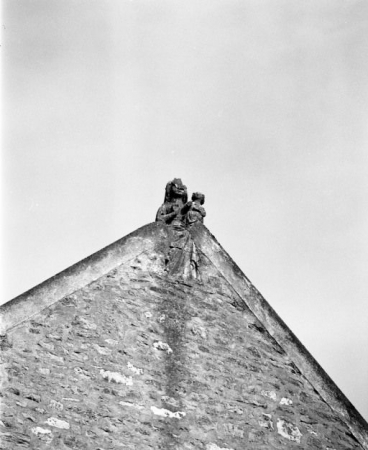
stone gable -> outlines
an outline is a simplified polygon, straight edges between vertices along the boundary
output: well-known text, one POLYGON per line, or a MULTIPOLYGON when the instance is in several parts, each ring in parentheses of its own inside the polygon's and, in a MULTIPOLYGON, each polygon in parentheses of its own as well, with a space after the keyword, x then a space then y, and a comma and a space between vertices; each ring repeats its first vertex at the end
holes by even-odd
MULTIPOLYGON (((202 225, 191 231, 200 255, 200 281, 183 281, 165 274, 163 267, 163 254, 165 250, 165 225, 154 224, 94 257, 84 266, 76 266, 69 274, 74 291, 62 274, 55 281, 64 280, 64 291, 60 291, 61 298, 43 298, 43 307, 35 310, 27 320, 16 320, 16 311, 22 307, 22 300, 4 308, 10 326, 2 341, 3 395, 1 431, 2 449, 177 449, 232 450, 255 449, 305 449, 343 450, 368 448, 363 434, 365 425, 351 406, 332 392, 337 387, 325 385, 321 374, 300 356, 294 359, 299 343, 288 344, 285 326, 272 315, 256 290, 202 225), (93 281, 83 276, 78 288, 73 273, 81 275, 90 266, 94 266, 93 281)), ((46 296, 55 291, 49 283, 39 294, 46 296)))

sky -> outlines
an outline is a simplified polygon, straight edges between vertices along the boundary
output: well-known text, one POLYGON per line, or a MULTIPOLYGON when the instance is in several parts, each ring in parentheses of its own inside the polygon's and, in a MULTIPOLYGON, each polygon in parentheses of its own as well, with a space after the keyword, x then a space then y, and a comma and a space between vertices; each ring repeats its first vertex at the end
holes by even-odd
POLYGON ((368 76, 368 3, 364 0, 185 0, 4 0, 2 11, 2 185, 2 302, 7 301, 153 220, 163 200, 166 182, 181 177, 189 192, 200 191, 206 194, 206 226, 364 417, 368 420, 368 310, 366 293, 368 257, 368 76))

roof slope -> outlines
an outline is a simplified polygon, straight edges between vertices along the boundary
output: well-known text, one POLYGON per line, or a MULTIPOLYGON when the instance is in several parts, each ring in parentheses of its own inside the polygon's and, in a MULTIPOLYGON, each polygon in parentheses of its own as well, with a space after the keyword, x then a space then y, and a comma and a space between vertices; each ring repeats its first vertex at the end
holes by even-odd
POLYGON ((164 224, 154 223, 141 228, 3 306, 3 358, 6 364, 6 378, 1 432, 2 448, 86 448, 132 448, 141 449, 158 448, 219 450, 228 449, 368 449, 367 428, 363 419, 281 320, 204 226, 198 224, 190 231, 200 254, 201 281, 184 282, 166 275, 163 270, 168 243, 168 229, 164 224))

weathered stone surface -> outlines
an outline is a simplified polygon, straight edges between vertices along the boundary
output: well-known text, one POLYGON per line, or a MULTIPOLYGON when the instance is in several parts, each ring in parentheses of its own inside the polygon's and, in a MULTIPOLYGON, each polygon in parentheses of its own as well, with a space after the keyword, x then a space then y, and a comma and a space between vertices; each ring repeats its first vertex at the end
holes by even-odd
POLYGON ((165 224, 169 227, 169 249, 165 256, 165 269, 171 276, 183 278, 185 280, 199 278, 198 269, 198 262, 199 260, 196 247, 188 230, 196 223, 202 223, 206 213, 203 206, 205 199, 204 195, 197 192, 192 195, 192 201, 187 202, 188 195, 186 186, 182 183, 181 179, 176 178, 166 184, 164 202, 158 210, 156 216, 156 220, 165 224))
MULTIPOLYGON (((168 229, 157 223, 151 223, 126 236, 65 270, 30 290, 1 306, 0 335, 4 335, 6 330, 27 319, 48 306, 60 300, 67 305, 73 306, 73 299, 67 296, 79 289, 98 279, 109 272, 113 278, 114 268, 129 260, 132 266, 143 267, 148 265, 152 270, 162 268, 164 255, 167 251, 168 229)), ((36 323, 31 332, 37 334, 39 331, 36 323)))
MULTIPOLYGON (((0 430, 1 448, 5 450, 21 448, 40 449, 201 449, 205 450, 282 449, 363 449, 341 417, 316 391, 300 368, 292 364, 290 357, 241 298, 234 283, 230 284, 216 266, 204 253, 200 253, 201 281, 183 282, 165 275, 163 268, 164 225, 154 224, 158 234, 157 241, 148 233, 150 251, 139 255, 133 251, 111 270, 33 314, 31 318, 11 328, 4 339, 2 358, 4 372, 0 430)), ((254 295, 250 287, 243 296, 254 295)))
MULTIPOLYGON (((310 354, 257 290, 207 229, 198 223, 191 230, 191 234, 197 247, 216 268, 219 272, 232 286, 234 290, 238 295, 238 299, 234 299, 234 306, 241 310, 247 306, 252 312, 256 319, 252 326, 261 333, 267 332, 275 338, 274 350, 280 354, 287 353, 291 360, 289 364, 291 372, 296 375, 302 373, 333 411, 342 421, 348 425, 350 431, 365 449, 368 449, 368 425, 341 391, 337 387, 318 363, 310 354)), ((300 380, 294 378, 289 381, 297 386, 300 380)), ((273 361, 273 365, 277 366, 278 362, 273 361)))

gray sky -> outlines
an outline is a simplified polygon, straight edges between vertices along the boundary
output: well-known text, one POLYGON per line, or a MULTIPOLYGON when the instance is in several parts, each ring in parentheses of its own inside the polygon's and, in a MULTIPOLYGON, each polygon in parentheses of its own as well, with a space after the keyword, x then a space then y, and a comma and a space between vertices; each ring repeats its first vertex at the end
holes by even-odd
POLYGON ((368 2, 356 0, 221 0, 201 1, 149 0, 3 0, 2 54, 4 151, 2 156, 4 301, 10 299, 154 219, 157 209, 163 200, 166 181, 181 176, 190 192, 199 191, 206 193, 207 226, 260 291, 364 416, 368 419, 368 324, 367 315, 368 217, 367 213, 368 125, 368 2))

